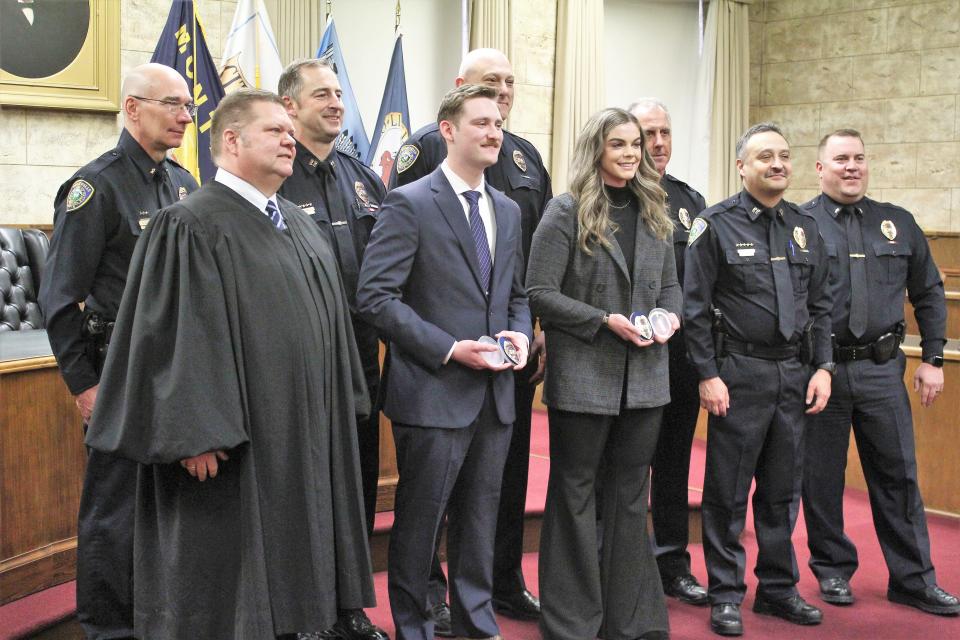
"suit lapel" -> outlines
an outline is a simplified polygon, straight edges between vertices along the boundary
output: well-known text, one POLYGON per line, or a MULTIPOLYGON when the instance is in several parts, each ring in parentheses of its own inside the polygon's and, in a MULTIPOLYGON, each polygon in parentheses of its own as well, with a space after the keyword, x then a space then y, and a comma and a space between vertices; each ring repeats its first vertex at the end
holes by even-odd
POLYGON ((471 231, 460 200, 441 171, 438 167, 431 176, 431 187, 434 193, 434 199, 443 217, 450 226, 460 245, 465 258, 478 285, 482 291, 486 291, 486 287, 482 284, 476 250, 471 231))
MULTIPOLYGON (((487 189, 487 195, 490 199, 496 222, 496 243, 494 256, 493 273, 492 279, 496 282, 496 277, 505 269, 509 263, 509 254, 514 248, 508 244, 507 237, 507 233, 513 223, 509 218, 503 198, 503 196, 492 194, 490 189, 487 189)), ((491 283, 491 291, 493 287, 491 283)))
POLYGON ((603 248, 608 252, 613 259, 615 263, 627 279, 628 283, 632 281, 631 275, 626 263, 625 258, 613 233, 608 230, 606 235, 607 243, 603 248))

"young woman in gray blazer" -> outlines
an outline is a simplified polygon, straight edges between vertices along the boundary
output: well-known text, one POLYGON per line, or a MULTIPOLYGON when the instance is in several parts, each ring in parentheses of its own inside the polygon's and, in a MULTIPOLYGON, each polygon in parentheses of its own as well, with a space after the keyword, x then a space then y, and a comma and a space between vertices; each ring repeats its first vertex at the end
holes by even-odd
POLYGON ((665 195, 650 157, 644 153, 642 131, 635 117, 621 109, 606 109, 594 115, 580 134, 571 167, 570 191, 551 200, 533 237, 526 283, 531 308, 545 329, 548 358, 543 399, 549 410, 551 466, 540 550, 539 579, 542 608, 541 630, 545 640, 627 640, 668 637, 668 621, 662 588, 646 528, 649 466, 655 449, 663 406, 669 402, 668 354, 663 335, 646 340, 630 318, 658 307, 668 310, 673 331, 678 328, 681 297, 671 239, 672 224, 664 210, 665 195), (602 526, 597 530, 597 512, 602 513, 602 526))

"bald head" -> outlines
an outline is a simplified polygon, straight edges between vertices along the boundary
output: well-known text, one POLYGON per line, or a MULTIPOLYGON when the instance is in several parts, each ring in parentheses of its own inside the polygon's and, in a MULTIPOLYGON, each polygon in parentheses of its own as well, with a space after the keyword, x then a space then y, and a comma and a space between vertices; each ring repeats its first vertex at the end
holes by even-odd
POLYGON ((184 93, 188 93, 188 89, 185 81, 176 70, 168 66, 157 63, 147 63, 138 66, 131 70, 124 79, 122 90, 122 96, 125 101, 128 96, 152 96, 158 89, 163 90, 168 84, 181 85, 184 93))
POLYGON ((155 63, 147 63, 131 70, 124 79, 122 90, 123 98, 124 126, 130 134, 150 156, 159 162, 169 149, 180 147, 186 129, 192 122, 192 118, 185 107, 193 103, 187 84, 181 75, 173 68, 155 63))
POLYGON ((503 53, 495 49, 486 48, 472 50, 463 58, 455 84, 458 88, 463 84, 482 84, 492 87, 497 90, 497 103, 501 118, 506 119, 509 115, 512 106, 514 91, 514 76, 511 64, 503 53))

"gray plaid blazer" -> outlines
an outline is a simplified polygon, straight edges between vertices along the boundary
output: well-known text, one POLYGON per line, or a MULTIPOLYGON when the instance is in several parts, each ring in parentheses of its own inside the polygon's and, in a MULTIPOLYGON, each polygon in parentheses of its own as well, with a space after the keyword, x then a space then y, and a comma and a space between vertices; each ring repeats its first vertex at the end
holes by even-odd
POLYGON ((670 401, 667 346, 656 344, 641 348, 628 344, 602 325, 604 313, 619 313, 629 317, 632 312, 645 313, 657 306, 680 315, 682 306, 681 289, 677 279, 672 239, 658 240, 640 223, 637 228, 633 278, 613 234, 609 234, 610 247, 596 246, 590 256, 577 247, 577 217, 575 200, 568 192, 550 201, 534 235, 530 253, 526 282, 531 310, 546 331, 547 359, 544 401, 550 408, 603 415, 618 415, 622 406, 630 409, 662 406, 670 401), (624 387, 628 395, 621 406, 624 387))

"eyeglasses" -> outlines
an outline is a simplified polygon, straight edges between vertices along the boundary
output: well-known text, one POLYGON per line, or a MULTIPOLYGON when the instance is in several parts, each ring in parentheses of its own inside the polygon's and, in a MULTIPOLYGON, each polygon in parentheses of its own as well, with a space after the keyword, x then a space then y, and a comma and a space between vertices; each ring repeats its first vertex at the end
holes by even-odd
POLYGON ((182 110, 185 110, 191 118, 195 118, 199 109, 199 105, 192 103, 182 104, 176 101, 168 100, 152 99, 134 95, 130 95, 132 98, 143 101, 154 102, 166 106, 170 113, 176 115, 182 110))

